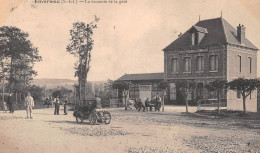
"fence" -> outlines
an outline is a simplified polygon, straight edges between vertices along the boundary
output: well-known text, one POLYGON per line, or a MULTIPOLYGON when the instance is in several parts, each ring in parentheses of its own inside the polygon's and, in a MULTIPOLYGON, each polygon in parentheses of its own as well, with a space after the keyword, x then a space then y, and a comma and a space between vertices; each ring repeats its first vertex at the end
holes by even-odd
MULTIPOLYGON (((217 109, 218 105, 218 99, 201 99, 203 100, 198 100, 197 103, 197 110, 208 110, 217 109)), ((225 99, 220 99, 220 108, 226 108, 227 106, 227 100, 225 99)))

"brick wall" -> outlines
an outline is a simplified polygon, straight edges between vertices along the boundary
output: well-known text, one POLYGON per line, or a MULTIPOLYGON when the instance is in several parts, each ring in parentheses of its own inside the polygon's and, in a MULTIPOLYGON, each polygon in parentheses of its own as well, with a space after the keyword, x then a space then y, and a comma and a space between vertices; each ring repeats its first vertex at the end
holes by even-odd
POLYGON ((214 47, 210 47, 205 50, 199 51, 194 50, 179 51, 165 52, 165 60, 164 67, 166 74, 165 72, 165 77, 168 79, 181 79, 188 78, 192 79, 209 78, 207 77, 214 78, 222 78, 226 76, 226 53, 225 55, 226 48, 222 46, 216 46, 214 47), (216 72, 210 72, 209 69, 209 56, 211 55, 217 55, 218 57, 218 71, 216 72), (203 56, 204 60, 204 71, 200 72, 197 71, 196 66, 197 62, 196 60, 198 56, 203 56), (191 57, 191 73, 182 72, 184 71, 184 61, 183 61, 185 57, 191 57), (173 73, 171 67, 171 62, 172 58, 178 58, 179 64, 179 69, 178 73, 173 73))

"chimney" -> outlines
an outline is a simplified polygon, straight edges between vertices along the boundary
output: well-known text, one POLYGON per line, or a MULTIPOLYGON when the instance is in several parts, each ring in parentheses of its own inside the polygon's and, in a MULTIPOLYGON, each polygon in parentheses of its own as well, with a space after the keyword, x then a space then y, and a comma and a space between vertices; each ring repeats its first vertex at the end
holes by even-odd
POLYGON ((244 44, 245 42, 245 28, 243 24, 242 27, 239 23, 239 26, 237 28, 237 37, 241 44, 244 44))

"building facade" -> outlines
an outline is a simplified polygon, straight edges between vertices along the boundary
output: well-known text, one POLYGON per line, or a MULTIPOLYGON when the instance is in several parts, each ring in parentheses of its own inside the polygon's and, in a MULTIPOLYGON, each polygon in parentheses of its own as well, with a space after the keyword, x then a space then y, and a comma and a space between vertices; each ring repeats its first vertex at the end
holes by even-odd
MULTIPOLYGON (((256 78, 257 72, 257 53, 258 49, 245 37, 246 32, 244 25, 239 25, 236 29, 229 24, 224 18, 217 18, 216 19, 212 19, 200 21, 193 26, 164 49, 164 75, 165 80, 172 82, 183 79, 193 80, 197 82, 197 88, 190 94, 189 99, 191 101, 196 101, 199 99, 205 99, 214 98, 215 94, 207 91, 205 84, 216 79, 221 79, 229 81, 239 77, 250 78, 256 78)), ((242 110, 242 98, 240 94, 232 91, 225 92, 223 91, 220 98, 227 100, 227 109, 242 110)), ((247 110, 255 112, 257 111, 257 92, 253 92, 247 100, 247 110)), ((173 104, 180 101, 181 97, 177 93, 179 92, 173 83, 173 86, 168 92, 168 100, 172 102, 173 104)))
MULTIPOLYGON (((194 80, 197 84, 196 89, 191 92, 188 96, 189 104, 196 105, 198 100, 203 99, 212 99, 216 98, 216 93, 208 91, 204 86, 216 79, 220 79, 230 81, 236 78, 241 77, 249 79, 257 77, 257 54, 258 48, 251 43, 246 37, 246 28, 240 24, 235 28, 224 19, 221 16, 220 18, 210 19, 197 22, 197 23, 189 28, 184 34, 180 34, 179 37, 166 47, 163 49, 164 55, 164 71, 163 76, 151 77, 151 74, 127 74, 118 79, 118 81, 130 81, 134 83, 133 87, 130 89, 129 98, 140 98, 147 96, 146 94, 142 93, 143 88, 147 89, 152 97, 157 90, 156 84, 162 80, 170 82, 170 86, 168 90, 165 99, 165 104, 184 104, 184 98, 178 89, 174 82, 185 79, 186 80, 194 80), (143 84, 146 87, 142 87, 143 84)), ((226 103, 228 109, 237 110, 243 110, 242 106, 242 97, 239 92, 235 92, 228 90, 230 91, 223 91, 220 98, 226 103)), ((257 93, 255 90, 247 100, 247 111, 256 112, 259 108, 257 102, 257 93)))
POLYGON ((157 94, 162 95, 163 93, 158 87, 159 83, 163 81, 164 79, 164 73, 146 73, 144 74, 126 74, 121 77, 117 80, 115 81, 126 81, 131 82, 131 86, 129 87, 129 91, 127 99, 140 99, 144 102, 146 98, 148 98, 150 99, 156 96, 157 94))

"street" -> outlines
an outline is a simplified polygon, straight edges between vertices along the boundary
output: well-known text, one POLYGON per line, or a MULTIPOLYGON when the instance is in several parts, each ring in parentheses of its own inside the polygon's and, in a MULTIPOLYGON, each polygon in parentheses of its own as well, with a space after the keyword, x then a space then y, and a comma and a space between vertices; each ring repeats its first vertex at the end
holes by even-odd
MULTIPOLYGON (((112 108, 107 110, 111 112, 112 118, 110 125, 90 125, 87 120, 82 123, 76 123, 75 119, 71 110, 68 115, 53 115, 53 108, 33 110, 33 119, 25 119, 26 115, 26 111, 15 111, 14 114, 0 112, 0 153, 78 153, 89 152, 93 153, 120 152, 164 152, 256 152, 260 151, 260 136, 259 129, 260 125, 259 120, 255 121, 247 121, 239 119, 220 119, 198 116, 193 113, 188 114, 184 113, 185 107, 180 106, 176 107, 172 106, 167 106, 164 112, 138 112, 134 109, 125 111, 124 108, 112 108)), ((194 107, 190 107, 191 112, 197 109, 194 107)), ((60 112, 64 112, 61 108, 60 112)))

